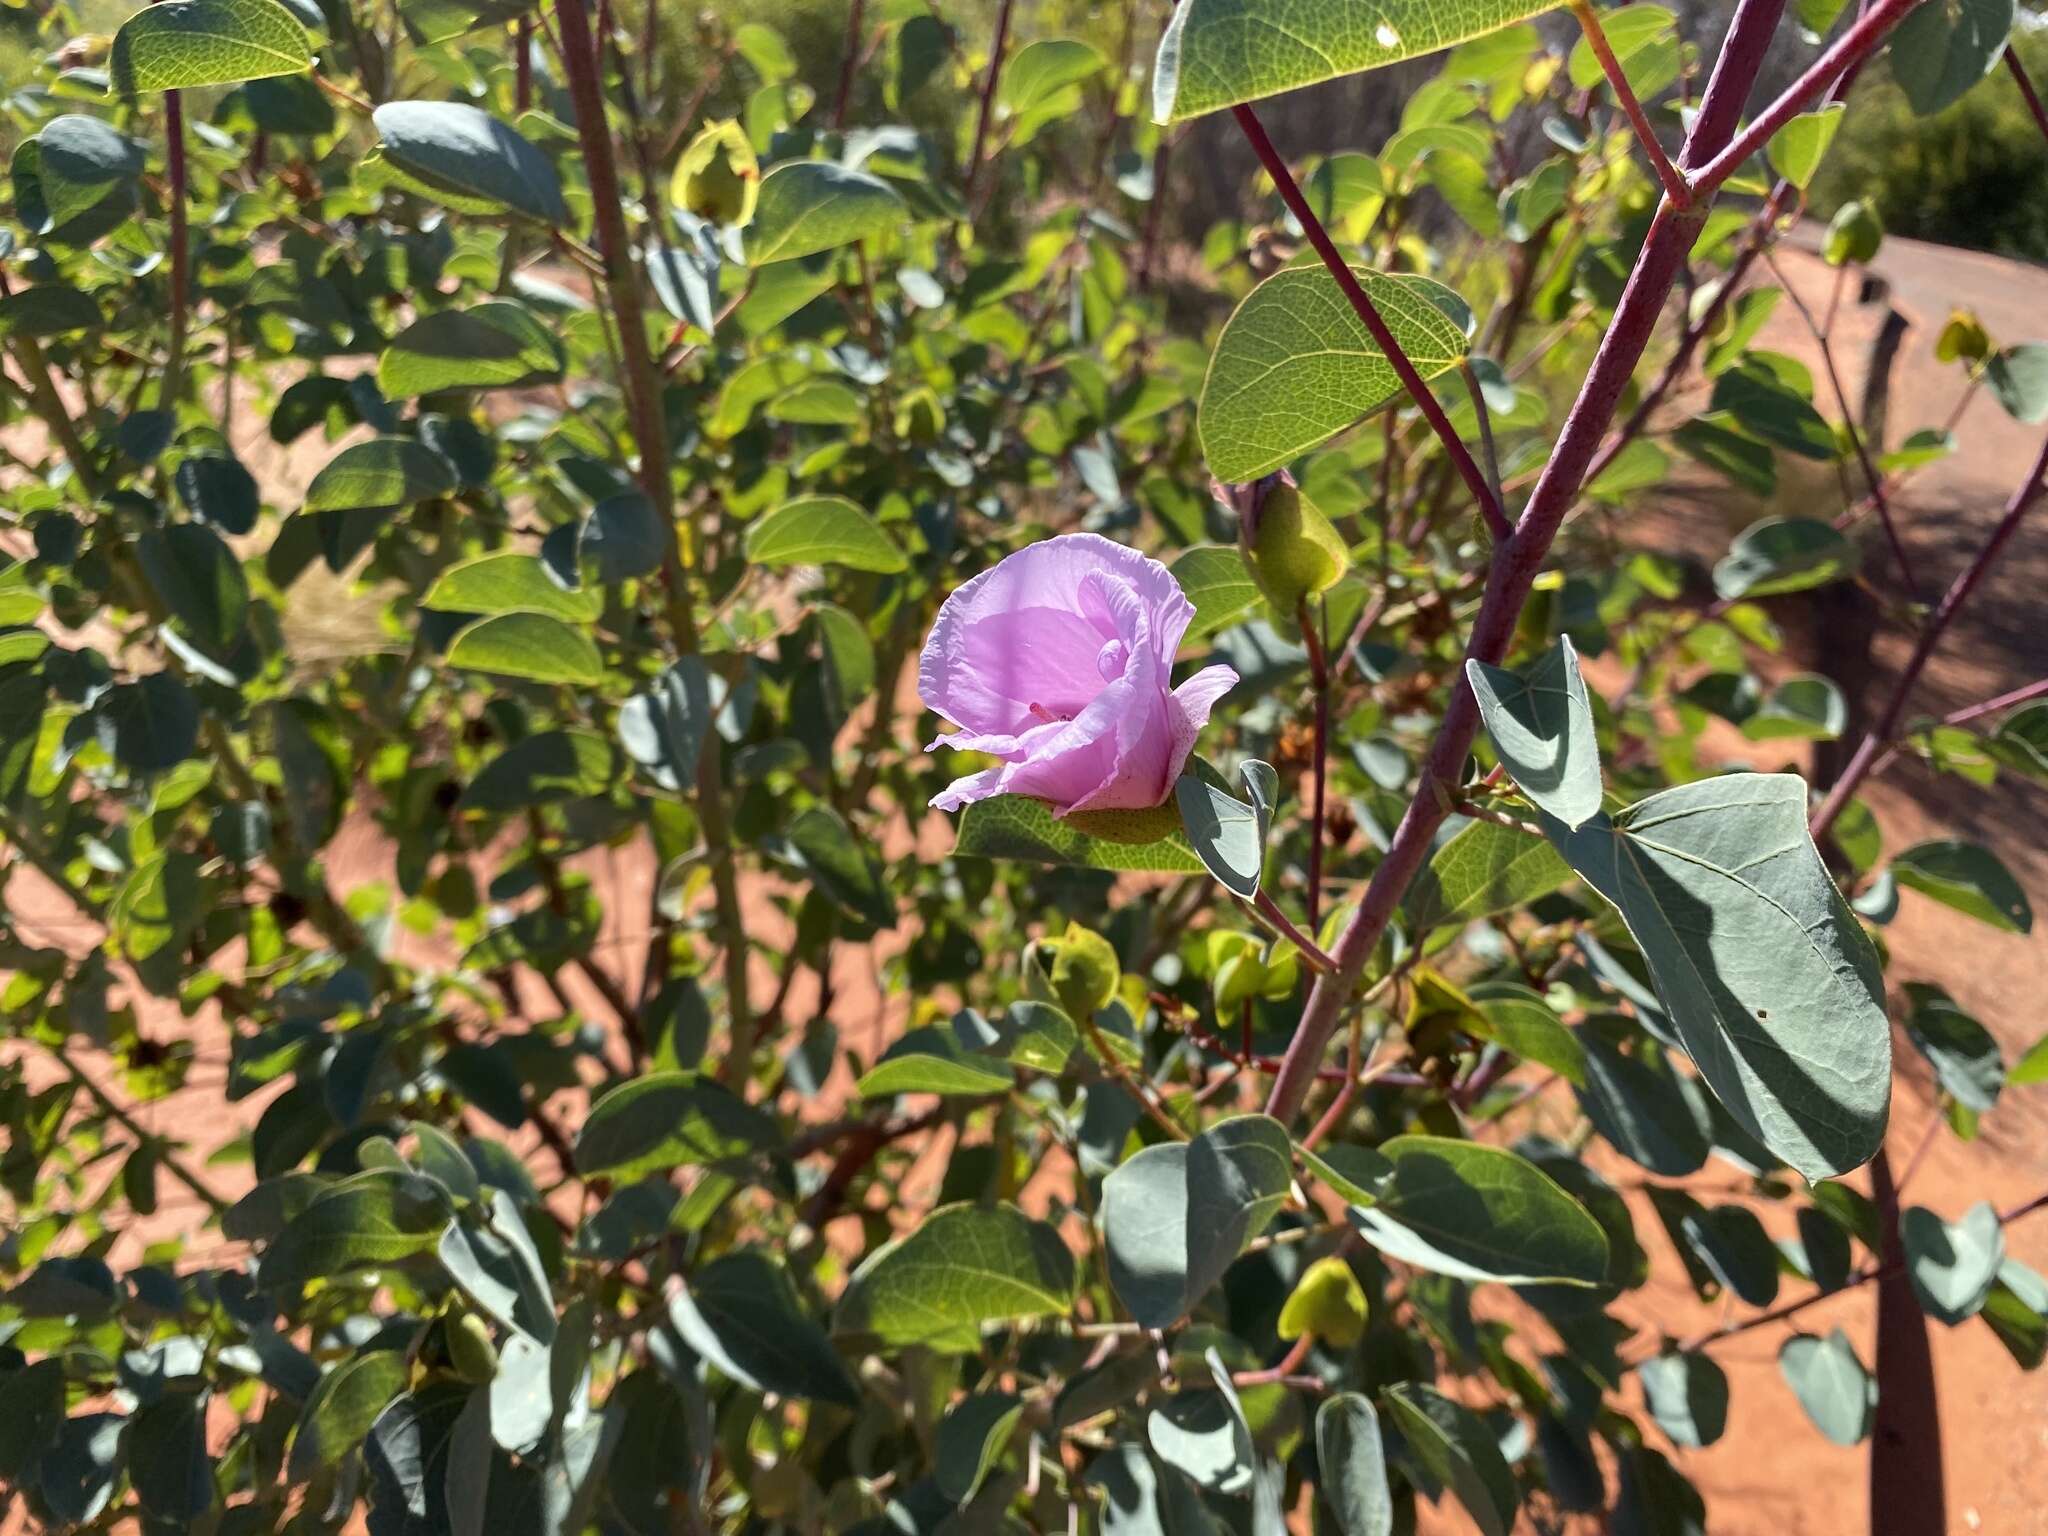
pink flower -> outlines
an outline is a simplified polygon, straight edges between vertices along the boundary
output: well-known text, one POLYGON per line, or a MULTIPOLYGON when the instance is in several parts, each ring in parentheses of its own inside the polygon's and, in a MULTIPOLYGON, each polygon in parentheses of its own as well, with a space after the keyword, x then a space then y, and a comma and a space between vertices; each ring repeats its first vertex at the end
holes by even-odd
POLYGON ((1170 668, 1195 609, 1164 565, 1101 536, 1077 532, 1027 546, 957 589, 943 605, 920 659, 919 688, 925 705, 963 728, 930 744, 992 754, 1003 764, 959 779, 930 802, 947 812, 1004 793, 1022 794, 1049 802, 1056 813, 1153 807, 1167 799, 1213 706, 1239 679, 1230 666, 1209 666, 1173 689, 1170 668))

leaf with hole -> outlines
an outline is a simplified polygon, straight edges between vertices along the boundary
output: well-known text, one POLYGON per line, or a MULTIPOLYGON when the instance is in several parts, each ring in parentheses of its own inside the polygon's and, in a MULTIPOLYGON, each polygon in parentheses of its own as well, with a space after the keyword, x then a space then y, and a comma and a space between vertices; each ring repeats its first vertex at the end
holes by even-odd
POLYGON ((1153 114, 1157 123, 1171 123, 1308 85, 1394 64, 1477 38, 1561 6, 1563 0, 1380 0, 1363 16, 1340 4, 1295 0, 1186 0, 1175 11, 1159 48, 1153 78, 1153 114))

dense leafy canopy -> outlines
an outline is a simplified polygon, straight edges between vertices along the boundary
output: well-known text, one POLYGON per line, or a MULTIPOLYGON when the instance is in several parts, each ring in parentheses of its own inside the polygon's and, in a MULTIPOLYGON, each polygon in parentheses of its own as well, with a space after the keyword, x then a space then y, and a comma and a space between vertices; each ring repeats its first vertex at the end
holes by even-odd
MULTIPOLYGON (((1673 214, 1596 50, 1551 0, 1202 0, 1081 12, 842 4, 836 15, 485 0, 164 0, 108 25, 63 1, 7 13, 0 428, 0 1490, 44 1528, 512 1536, 1413 1530, 1422 1501, 1469 1529, 1703 1530, 1688 1454, 1722 1440, 1734 1408, 1718 1341, 1768 1324, 1789 1398, 1838 1443, 1870 1438, 1879 1383, 1833 1320, 1772 1318, 1883 1277, 1943 1326, 1989 1330, 2023 1368, 2048 1356, 2048 1283, 2015 1257, 1997 1207, 1892 1209, 1856 1191, 1887 1130, 1895 1020, 1940 1125, 1966 1137, 2048 1079, 2048 1045, 2011 1041, 1971 976, 1895 975, 1873 932, 1931 914, 1999 941, 2031 932, 2028 861, 1941 831, 1900 847, 1859 791, 1899 757, 1956 786, 2048 783, 2048 708, 2029 692, 1934 721, 1909 690, 1956 606, 1906 605, 1924 647, 1889 709, 1835 633, 1892 576, 1876 490, 1962 449, 1967 425, 1911 422, 1882 442, 1791 348, 1773 219, 1815 182, 1857 102, 1790 101, 1719 205, 1673 214), (1026 545, 1081 529, 1147 553, 1145 613, 1098 575, 981 614, 994 673, 938 722, 920 650, 945 599, 1026 545), (1398 62, 1381 131, 1317 109, 1320 140, 1242 180, 1182 121, 1398 62), (1053 739, 1097 760, 1111 810, 1005 793, 941 816, 938 790, 1053 739), (1678 549, 1638 513, 1674 482, 1715 504, 1678 549), (1655 1308, 1669 1275, 1724 1319, 1691 1340, 1655 1308)), ((2015 7, 1989 1, 1913 11, 1883 66, 1919 111, 1993 89, 2015 7)), ((1658 132, 1692 131, 1713 60, 1661 5, 1601 8, 1606 42, 1658 132)), ((2048 420, 2048 346, 1954 316, 1936 355, 2022 428, 2048 420)), ((1883 227, 1854 205, 1828 228, 1824 263, 1875 261, 1883 227)))

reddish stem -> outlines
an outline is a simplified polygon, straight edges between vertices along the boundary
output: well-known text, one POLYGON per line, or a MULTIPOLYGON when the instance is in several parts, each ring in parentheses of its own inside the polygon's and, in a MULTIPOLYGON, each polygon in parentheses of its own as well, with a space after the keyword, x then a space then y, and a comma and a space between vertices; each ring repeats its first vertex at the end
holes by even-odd
POLYGON ((1981 703, 1954 711, 1943 718, 1944 725, 1959 725, 2040 697, 2048 696, 2048 678, 2009 691, 1981 703))
POLYGON ((1584 36, 1666 191, 1679 206, 1687 206, 1693 199, 1693 194, 1685 179, 1668 158, 1607 39, 1596 12, 1586 0, 1576 0, 1572 8, 1584 36))
POLYGON ((1960 610, 1990 570, 2041 493, 2048 473, 2048 440, 2044 443, 2026 476, 2007 501, 2000 520, 1973 560, 1955 579, 1926 624, 1877 724, 1870 730, 1812 818, 1809 829, 1816 840, 1823 838, 1896 736, 1910 697, 1935 649, 1960 610))
POLYGON ((1714 191, 1752 155, 1763 149, 1782 127, 1834 81, 1858 65, 1882 43, 1890 30, 1922 0, 1877 0, 1839 39, 1730 143, 1687 177, 1696 197, 1714 191))
POLYGON ((843 55, 837 96, 832 121, 833 131, 841 131, 844 127, 856 72, 860 58, 864 19, 864 0, 852 0, 843 55))
POLYGON ((169 353, 160 388, 159 408, 174 409, 180 386, 189 315, 190 291, 187 208, 188 174, 181 95, 176 89, 164 92, 168 175, 171 299, 169 353))
POLYGON ((1436 399, 1311 208, 1252 108, 1242 104, 1231 109, 1263 166, 1333 278, 1437 436, 1480 507, 1488 510, 1489 521, 1505 516, 1483 474, 1436 399))
POLYGON ((1307 916, 1311 932, 1320 929, 1325 833, 1330 701, 1330 678, 1323 641, 1316 621, 1303 606, 1298 618, 1308 653, 1314 697, 1314 719, 1312 812, 1308 866, 1307 916))
POLYGON ((2030 113, 2043 135, 2048 139, 2048 109, 2044 109, 2043 103, 2015 51, 2009 45, 2004 52, 2003 59, 2012 75, 2030 113))
POLYGON ((1012 7, 1011 0, 1000 0, 991 52, 981 90, 979 112, 962 195, 962 203, 967 208, 970 222, 973 216, 975 192, 991 126, 994 103, 1004 62, 1012 7))
MULTIPOLYGON (((1682 210, 1667 201, 1660 207, 1592 365, 1512 537, 1497 546, 1466 654, 1496 664, 1505 654, 1530 591, 1648 341, 1704 218, 1704 205, 1682 210)), ((1288 1125, 1299 1115, 1327 1046, 1400 899, 1431 853, 1433 835, 1445 818, 1478 725, 1477 705, 1462 678, 1453 690, 1444 720, 1425 762, 1418 789, 1333 956, 1338 969, 1316 981, 1269 1098, 1266 1112, 1288 1125)), ((1728 142, 1784 9, 1784 0, 1741 0, 1688 141, 1682 164, 1691 165, 1728 142)))

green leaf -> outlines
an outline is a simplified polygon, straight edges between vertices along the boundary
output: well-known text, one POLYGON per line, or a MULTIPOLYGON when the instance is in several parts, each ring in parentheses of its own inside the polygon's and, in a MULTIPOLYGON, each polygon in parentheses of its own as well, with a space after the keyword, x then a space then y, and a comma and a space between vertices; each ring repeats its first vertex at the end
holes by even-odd
POLYGON ((478 108, 459 103, 432 101, 398 101, 378 106, 372 114, 383 156, 397 169, 432 190, 502 208, 556 227, 570 228, 571 220, 554 167, 541 151, 512 127, 478 108))
POLYGON ((856 1093, 867 1099, 905 1093, 978 1096, 1002 1092, 1014 1084, 1014 1075, 1003 1061, 974 1052, 948 1024, 915 1028, 894 1043, 856 1083, 856 1093))
POLYGON ((480 620, 459 632, 447 652, 448 665, 547 683, 596 684, 604 678, 603 660, 590 637, 552 617, 530 613, 513 613, 480 620))
POLYGON ((1518 1057, 1547 1068, 1577 1087, 1586 1083, 1586 1052, 1576 1032, 1564 1025, 1541 995, 1515 982, 1492 982, 1475 985, 1468 996, 1484 1028, 1475 1026, 1473 1032, 1489 1038, 1518 1057))
POLYGON ((762 179, 753 219, 744 236, 749 266, 759 267, 836 248, 901 227, 909 217, 902 201, 888 183, 866 173, 819 160, 801 160, 777 166, 762 179))
POLYGON ((432 610, 488 616, 517 613, 540 614, 573 623, 593 623, 602 611, 601 595, 588 589, 563 587, 540 557, 503 551, 478 557, 444 569, 420 601, 422 606, 432 610))
POLYGON ((649 690, 632 696, 620 708, 617 725, 623 750, 658 784, 673 791, 694 788, 703 744, 715 714, 713 687, 720 684, 699 655, 683 656, 657 676, 649 690))
MULTIPOLYGON (((1960 1008, 1943 988, 1925 983, 1908 983, 1906 989, 1910 1010, 1906 1024, 1907 1036, 1933 1066, 1939 1087, 1967 1109, 1981 1114, 1994 1109, 2007 1078, 1999 1043, 1983 1025, 1960 1008)), ((2023 1062, 2013 1070, 2011 1081, 2020 1082, 2023 1062)))
POLYGON ((1279 1123, 1263 1115, 1247 1115, 1221 1121, 1189 1142, 1169 1142, 1142 1148, 1104 1180, 1100 1217, 1112 1286, 1133 1316, 1146 1327, 1166 1328, 1191 1310, 1278 1212, 1290 1183, 1290 1143, 1279 1123))
POLYGON ((1772 138, 1766 150, 1769 162, 1778 175, 1803 192, 1808 188, 1835 136, 1846 110, 1846 103, 1837 101, 1793 118, 1772 138))
POLYGON ((1575 651, 1568 636, 1561 639, 1522 675, 1469 659, 1465 669, 1489 737, 1515 783, 1536 805, 1573 829, 1598 812, 1602 801, 1600 761, 1591 709, 1575 651))
POLYGON ((648 1174, 739 1159, 781 1143, 775 1120, 719 1084, 691 1073, 671 1072, 644 1076, 606 1092, 591 1108, 576 1142, 576 1163, 581 1177, 606 1176, 616 1184, 630 1183, 648 1174))
POLYGON ((1368 1317, 1368 1300, 1347 1258, 1332 1254, 1317 1260, 1304 1270, 1282 1308, 1275 1327, 1280 1338, 1291 1341, 1307 1336, 1322 1339, 1339 1350, 1351 1348, 1363 1336, 1368 1317))
POLYGON ((310 512, 397 508, 427 499, 452 495, 459 488, 454 469, 447 460, 413 438, 379 437, 343 449, 318 470, 306 492, 303 509, 310 512))
POLYGON ((193 1395, 172 1394, 142 1406, 129 1421, 125 1447, 130 1483, 143 1510, 158 1520, 189 1528, 212 1509, 217 1499, 212 1460, 207 1452, 203 1406, 193 1395))
POLYGON ((146 166, 145 148, 100 119, 82 114, 64 114, 51 119, 37 135, 40 188, 48 220, 55 227, 91 210, 123 188, 131 187, 146 166))
POLYGON ((2045 1034, 2020 1056, 2008 1073, 2006 1080, 2016 1086, 2029 1086, 2048 1080, 2048 1034, 2045 1034))
POLYGON ((860 1401, 859 1391, 823 1329, 806 1314, 794 1284, 781 1261, 757 1250, 743 1249, 725 1254, 691 1274, 669 1304, 670 1322, 690 1347, 728 1376, 758 1391, 855 1407, 860 1401))
POLYGON ((1833 681, 1817 674, 1796 674, 1779 683, 1742 725, 1743 734, 1751 740, 1835 740, 1847 729, 1847 703, 1833 681))
POLYGON ((1235 545, 1196 545, 1182 551, 1168 567, 1196 610, 1183 644, 1236 623, 1253 609, 1259 601, 1259 591, 1240 550, 1235 545))
POLYGON ((1427 1385, 1403 1383, 1386 1388, 1382 1400, 1413 1454, 1436 1480, 1450 1488, 1473 1518, 1481 1536, 1510 1536, 1519 1503, 1517 1485, 1491 1430, 1477 1414, 1427 1385))
MULTIPOLYGON (((1285 269, 1254 288, 1226 323, 1211 358, 1197 410, 1197 428, 1211 473, 1226 483, 1248 482, 1276 469, 1404 394, 1400 379, 1328 271, 1318 266, 1285 269)), ((1428 279, 1353 267, 1354 274, 1425 381, 1458 366, 1470 345, 1463 326, 1452 316, 1464 307, 1454 292, 1428 279)))
POLYGON ((1462 926, 1521 906, 1561 887, 1571 876, 1570 868, 1548 841, 1493 822, 1474 820, 1442 843, 1412 886, 1404 902, 1409 921, 1418 935, 1436 927, 1462 926))
POLYGON ((1553 823, 1545 828, 1573 868, 1618 909, 1650 968, 1652 981, 1684 1047, 1737 1123, 1810 1179, 1841 1173, 1866 1161, 1881 1144, 1890 1093, 1890 1035, 1879 968, 1869 940, 1844 901, 1808 835, 1806 783, 1794 775, 1731 774, 1663 791, 1573 832, 1553 823))
POLYGON ((1770 446, 1740 430, 1733 412, 1714 411, 1692 417, 1671 434, 1671 441, 1687 455, 1758 497, 1767 497, 1775 491, 1777 482, 1776 459, 1770 446))
POLYGON ((291 1444, 288 1475, 292 1482, 306 1482, 356 1449, 382 1411, 405 1389, 409 1373, 404 1351, 379 1350, 355 1355, 325 1374, 302 1410, 291 1444))
POLYGON ((1215 1377, 1219 1387, 1155 1395, 1146 1417, 1146 1436, 1160 1462, 1183 1473, 1200 1488, 1239 1498, 1249 1493, 1256 1473, 1257 1453, 1224 1371, 1215 1377))
POLYGON ((536 733, 513 744, 484 767, 464 791, 456 807, 461 810, 506 813, 523 812, 532 807, 603 794, 612 778, 613 754, 610 742, 590 732, 558 730, 536 733))
POLYGON ((231 650, 242 632, 249 605, 249 588, 240 564, 225 541, 211 529, 196 523, 178 523, 144 533, 134 546, 137 562, 184 632, 205 651, 218 656, 231 650))
POLYGON ((1394 1164, 1393 1178, 1380 1185, 1375 1205, 1351 1208, 1350 1219, 1370 1243, 1393 1258, 1460 1279, 1518 1284, 1547 1283, 1592 1286, 1605 1279, 1608 1255, 1604 1232, 1583 1206, 1528 1160, 1506 1149, 1444 1137, 1404 1134, 1382 1144, 1379 1151, 1394 1164))
POLYGON ((1728 554, 1714 568, 1714 586, 1721 598, 1753 598, 1809 589, 1852 575, 1858 564, 1858 547, 1825 521, 1801 518, 1772 518, 1754 524, 1737 537, 1728 554))
POLYGON ((1868 1435, 1875 1404, 1876 1384, 1865 1370, 1847 1336, 1837 1327, 1826 1339, 1797 1333, 1782 1345, 1779 1355, 1780 1370, 1811 1420, 1831 1441, 1844 1446, 1857 1445, 1868 1435))
POLYGON ((962 1203, 937 1209, 912 1231, 877 1248, 851 1277, 835 1317, 835 1332, 873 1336, 887 1349, 923 1344, 956 1354, 977 1349, 984 1327, 1040 1316, 1069 1314, 1075 1295, 1074 1260, 1056 1230, 1003 1203, 990 1207, 962 1203))
POLYGON ((179 464, 173 479, 180 499, 195 518, 233 536, 252 532, 261 508, 260 492, 254 478, 240 461, 228 453, 187 455, 179 464))
POLYGON ((1912 7, 1891 33, 1888 50, 1893 75, 1916 114, 1925 117, 1949 107, 1996 66, 2014 29, 2016 0, 1942 0, 1938 3, 1912 7))
POLYGON ((839 496, 812 496, 786 502, 748 527, 745 542, 746 558, 760 565, 832 564, 886 575, 908 570, 907 558, 888 534, 861 506, 839 496))
POLYGON ((135 772, 164 773, 194 754, 200 725, 199 707, 189 687, 169 672, 158 672, 109 688, 94 705, 95 734, 117 761, 135 772))
POLYGON ((1313 1150, 1305 1146, 1297 1148, 1310 1171, 1322 1182, 1352 1205, 1362 1207, 1376 1204, 1381 1192, 1392 1179, 1394 1170, 1392 1162, 1378 1151, 1368 1147, 1340 1143, 1313 1150))
POLYGON ((2048 1285, 2036 1271, 2010 1258, 2001 1267, 1999 1278, 1990 1290, 1980 1315, 2023 1370, 2037 1370, 2048 1357, 2048 1285))
POLYGON ((1728 1378, 1721 1369, 1706 1353, 1672 1351, 1648 1359, 1636 1368, 1646 1401, 1660 1428, 1678 1445, 1696 1450, 1716 1443, 1725 1431, 1729 1398, 1728 1378))
POLYGON ((1908 1278, 1924 1312, 1953 1328, 1982 1309, 2005 1260, 2005 1242, 1997 1211, 1989 1202, 1979 1201, 1954 1223, 1944 1222, 1935 1212, 1923 1207, 1910 1207, 1900 1216, 1900 1235, 1905 1253, 1908 1278))
POLYGON ((355 1267, 390 1265, 432 1249, 452 1216, 445 1192, 438 1183, 418 1175, 392 1170, 372 1170, 337 1183, 290 1219, 262 1255, 258 1279, 264 1290, 291 1296, 311 1280, 327 1278, 355 1267))
POLYGON ((2031 931, 2032 911, 2025 891, 1997 855, 1981 845, 1956 838, 1920 843, 1897 854, 1889 867, 1898 884, 1914 890, 2003 931, 2024 934, 2031 931))
POLYGON ((379 357, 377 383, 385 397, 396 400, 443 391, 524 387, 561 378, 566 360, 560 343, 523 304, 495 300, 468 310, 439 310, 418 318, 395 338, 379 357))
POLYGON ((1745 435, 1816 462, 1833 462, 1844 450, 1833 429, 1810 401, 1810 383, 1801 366, 1787 358, 1775 369, 1770 360, 1775 354, 1752 352, 1716 377, 1710 403, 1714 413, 1725 413, 1745 435))
POLYGON ((2038 782, 2048 783, 2048 702, 2029 704, 2013 712, 2001 721, 1995 733, 1984 741, 1984 749, 2001 764, 2038 782))
POLYGON ((966 1503, 981 1486, 1002 1455, 1026 1406, 1022 1399, 1008 1392, 972 1393, 948 1409, 937 1430, 934 1447, 934 1480, 940 1492, 956 1505, 966 1503))
POLYGON ((1315 1427, 1317 1459, 1322 1473, 1321 1494, 1335 1516, 1339 1536, 1392 1536, 1395 1516, 1378 1416, 1369 1398, 1353 1391, 1333 1395, 1317 1412, 1315 1427))
POLYGON ((1862 201, 1849 201, 1840 207, 1829 224, 1823 247, 1823 257, 1829 265, 1838 267, 1853 263, 1867 263, 1873 259, 1881 245, 1884 231, 1876 212, 1862 201))
POLYGON ((1984 375, 1987 387, 2007 413, 2023 423, 2036 424, 2048 420, 2048 343, 2025 343, 2001 350, 1992 357, 1984 375))
POLYGON ((1056 818, 1045 802, 1018 795, 1003 795, 968 805, 957 825, 955 851, 957 855, 1116 871, 1202 874, 1206 869, 1186 839, 1177 805, 1170 804, 1149 810, 1097 812, 1056 818))
POLYGON ((1269 0, 1186 0, 1175 12, 1159 48, 1153 83, 1154 121, 1170 123, 1322 81, 1381 67, 1449 47, 1558 7, 1564 0, 1377 0, 1365 17, 1337 3, 1313 3, 1276 8, 1269 0))
POLYGON ((114 88, 122 94, 229 84, 307 71, 313 66, 310 39, 290 10, 273 0, 164 0, 132 14, 116 32, 108 64, 114 88))
POLYGON ((896 901, 880 865, 841 814, 829 805, 813 805, 799 814, 788 826, 786 854, 808 874, 814 886, 849 918, 868 927, 886 929, 896 921, 896 901))
POLYGON ((19 288, 0 298, 0 333, 40 340, 80 331, 100 329, 105 320, 96 301, 87 293, 62 282, 42 282, 19 288))
POLYGON ((1249 802, 1238 800, 1213 780, 1215 776, 1195 771, 1184 772, 1176 784, 1175 797, 1185 836, 1212 876, 1233 894, 1249 901, 1258 891, 1264 861, 1266 840, 1278 787, 1278 775, 1270 765, 1255 759, 1245 762, 1241 771, 1249 802))
POLYGON ((1103 55, 1086 43, 1069 39, 1037 39, 1017 51, 1003 68, 996 106, 1009 116, 1021 115, 1041 106, 1067 87, 1079 83, 1102 69, 1103 55))

